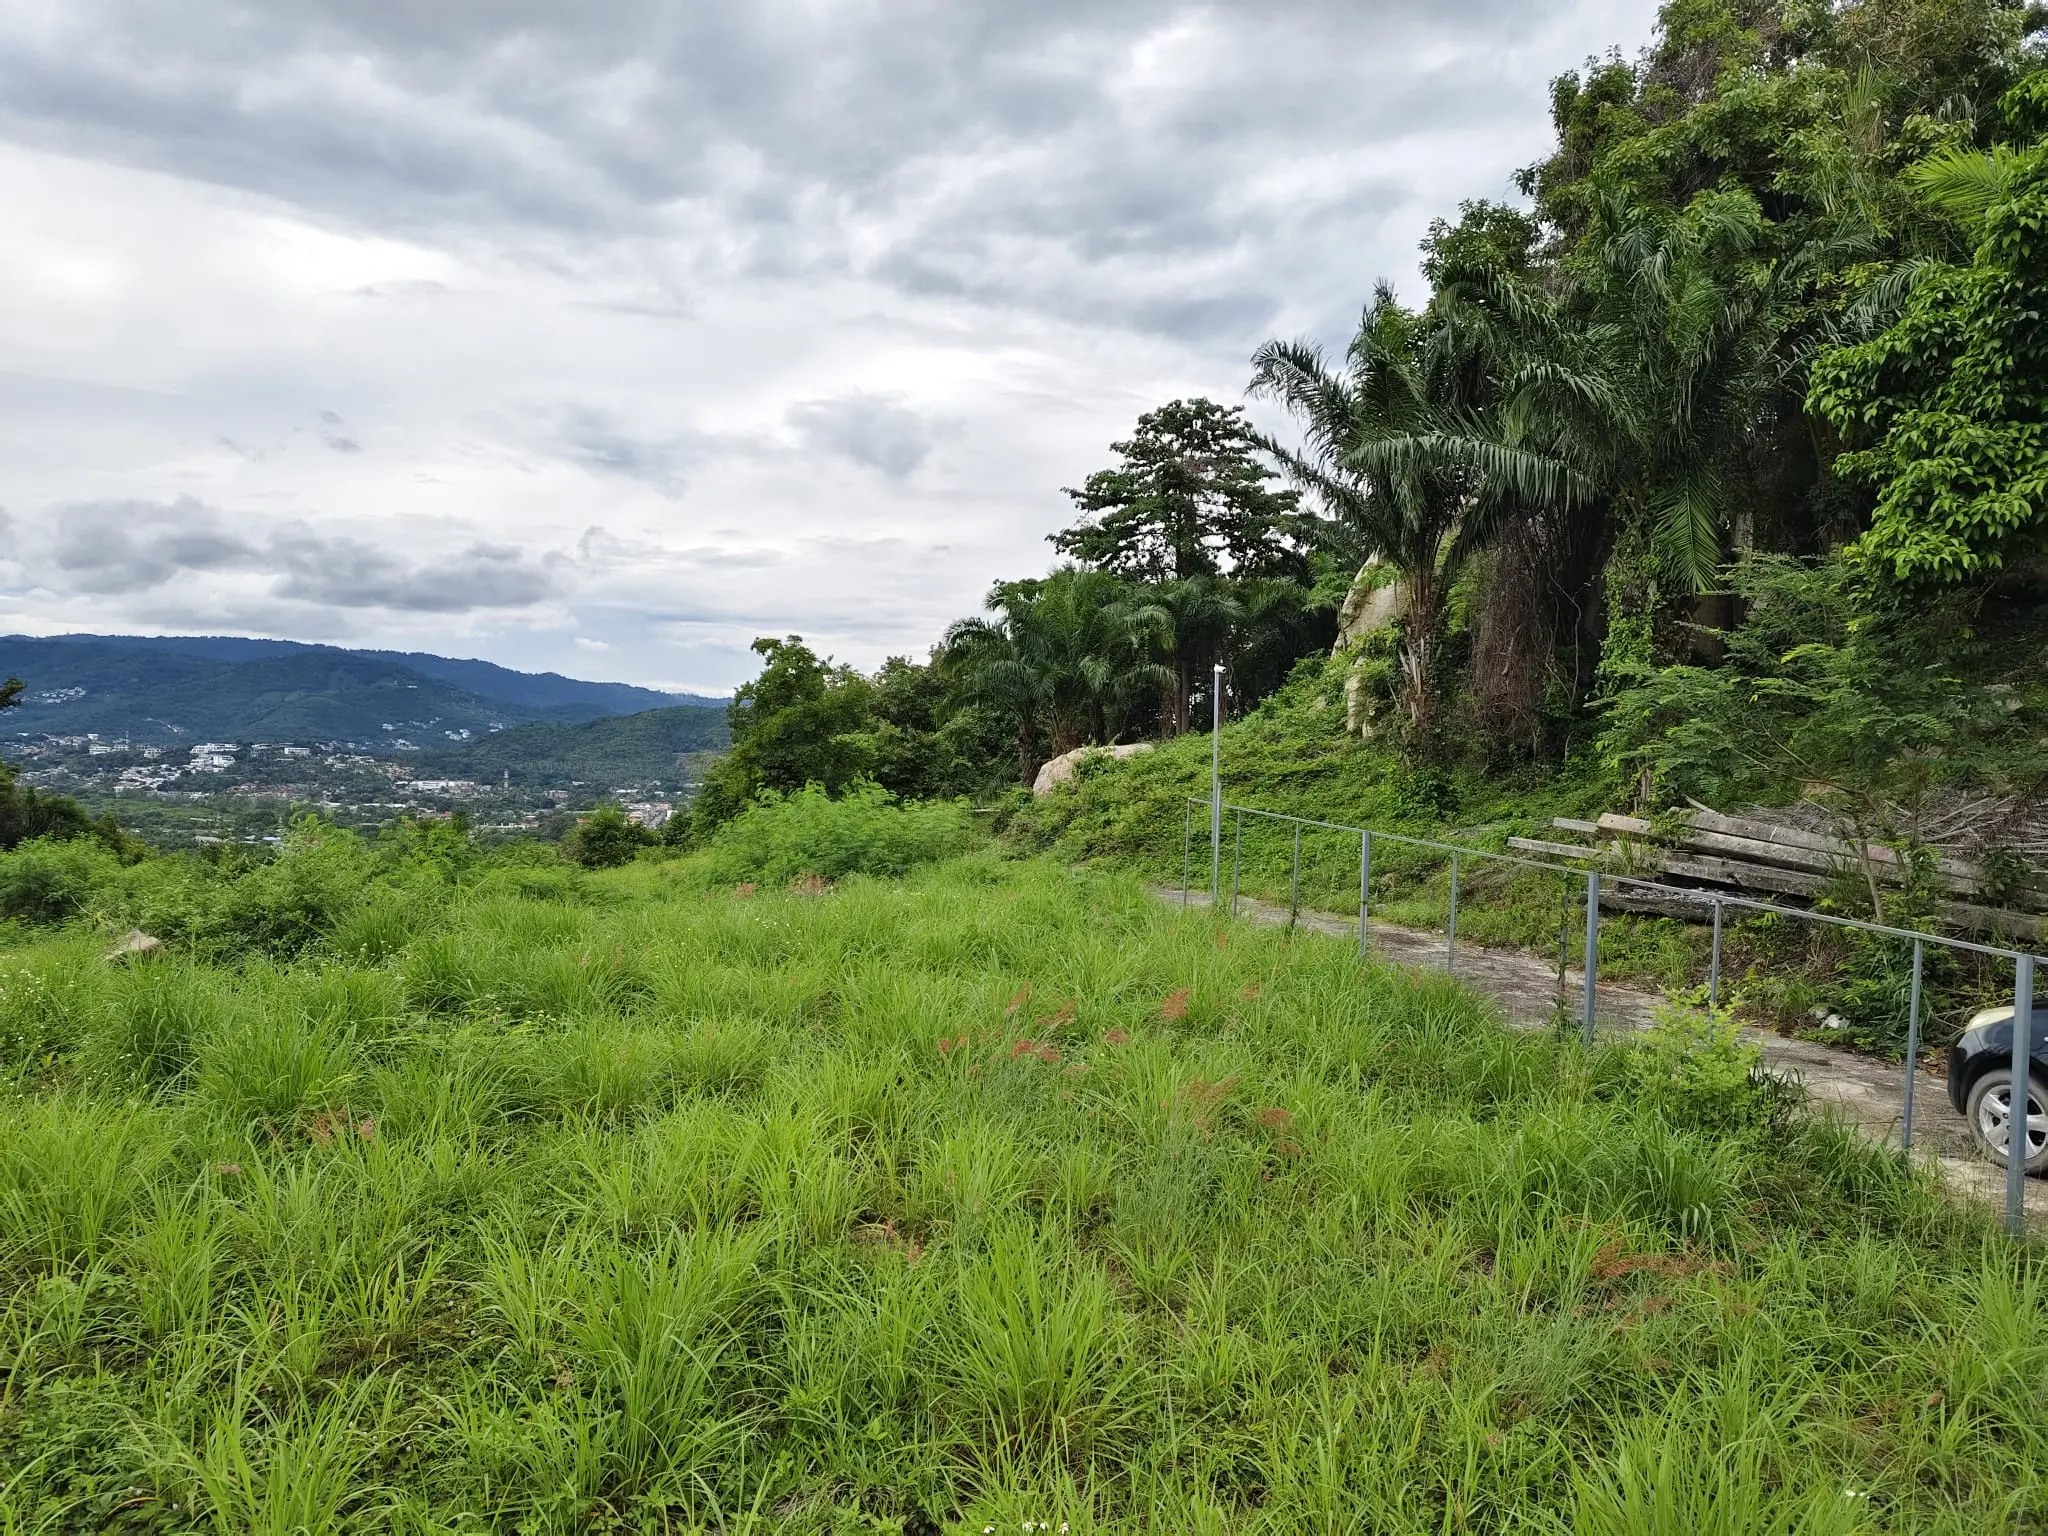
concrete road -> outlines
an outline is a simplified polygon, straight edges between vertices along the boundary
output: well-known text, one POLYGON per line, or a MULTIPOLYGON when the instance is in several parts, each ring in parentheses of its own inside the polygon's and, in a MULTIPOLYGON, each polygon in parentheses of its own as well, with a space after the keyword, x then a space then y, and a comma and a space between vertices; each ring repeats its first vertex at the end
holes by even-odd
MULTIPOLYGON (((1756 1028, 1743 1028, 1741 1037, 1760 1048, 1764 1065, 1799 1081, 1811 1101, 1875 1141, 1900 1144, 1905 1066, 1756 1028)), ((1572 1021, 1578 1020, 1583 990, 1583 970, 1566 968, 1561 989, 1555 963, 1521 951, 1485 947, 1460 939, 1451 969, 1457 978, 1492 999, 1510 1024, 1519 1028, 1551 1028, 1560 1000, 1572 1021)), ((2004 1209, 2005 1170, 1976 1153, 1966 1124, 1948 1104, 1945 1081, 1922 1068, 1915 1073, 1913 1159, 1937 1167, 1945 1183, 1959 1196, 2004 1209)), ((1447 956, 1445 934, 1368 921, 1368 934, 1377 957, 1405 965, 1444 969, 1447 956)), ((1643 986, 1603 981, 1596 987, 1596 1022, 1601 1030, 1648 1028, 1662 995, 1643 986)), ((1299 928, 1355 940, 1357 918, 1303 910, 1298 919, 1299 928)), ((1285 906, 1240 896, 1238 918, 1265 925, 1286 925, 1290 916, 1285 906)), ((2048 1224, 2048 1180, 2031 1179, 2026 1192, 2027 1220, 2048 1224)), ((1179 905, 1183 895, 1177 887, 1154 888, 1162 899, 1179 905)), ((1207 891, 1189 892, 1189 905, 1207 907, 1207 891)))

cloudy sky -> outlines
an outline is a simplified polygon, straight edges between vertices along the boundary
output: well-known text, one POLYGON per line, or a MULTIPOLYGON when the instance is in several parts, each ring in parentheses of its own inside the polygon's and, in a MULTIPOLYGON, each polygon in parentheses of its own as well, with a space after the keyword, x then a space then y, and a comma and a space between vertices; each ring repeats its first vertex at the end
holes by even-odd
POLYGON ((855 663, 922 649, 999 577, 1044 570, 1076 485, 1144 408, 1189 392, 1239 399, 1250 350, 1268 334, 1340 336, 1379 275, 1416 291, 1415 246, 1432 216, 1490 195, 1546 145, 1546 80, 1592 53, 1647 40, 1654 0, 1255 0, 1216 5, 1120 0, 11 0, 0 16, 0 630, 254 634, 435 651, 606 678, 717 691, 750 675, 752 636, 795 632, 855 663))

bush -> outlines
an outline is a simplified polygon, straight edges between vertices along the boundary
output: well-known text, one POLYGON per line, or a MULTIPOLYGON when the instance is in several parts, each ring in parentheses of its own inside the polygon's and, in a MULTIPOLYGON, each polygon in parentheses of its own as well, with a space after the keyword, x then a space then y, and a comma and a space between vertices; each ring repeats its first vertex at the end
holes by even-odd
POLYGON ((954 802, 897 802, 886 790, 863 782, 835 801, 816 785, 786 797, 769 790, 715 834, 697 866, 712 883, 766 882, 779 883, 810 874, 833 880, 854 873, 897 877, 914 867, 962 852, 974 837, 965 808, 954 802))
POLYGON ((310 815, 295 820, 274 860, 255 868, 234 883, 220 912, 215 941, 223 948, 257 950, 279 955, 297 954, 325 937, 364 903, 375 864, 359 836, 310 815))
POLYGON ((642 848, 653 846, 657 840, 650 830, 630 820, 619 807, 606 804, 580 820, 563 842, 563 853, 587 868, 613 868, 630 862, 642 848))
POLYGON ((0 856, 0 917, 16 918, 33 923, 59 923, 87 908, 96 890, 113 879, 120 867, 118 861, 99 844, 86 839, 68 840, 41 838, 24 843, 12 853, 0 856))
POLYGON ((174 960, 150 960, 121 970, 110 980, 102 1024, 86 1044, 92 1077, 109 1082, 155 1088, 180 1082, 192 1068, 201 1041, 223 1027, 235 1012, 235 1001, 217 973, 203 966, 174 960))
POLYGON ((1677 1127, 1727 1133, 1776 1123, 1790 1106, 1793 1091, 1786 1082, 1761 1070, 1759 1049, 1742 1041, 1731 1017, 1725 1012, 1666 1005, 1658 1009, 1652 1028, 1636 1039, 1627 1058, 1625 1082, 1634 1099, 1677 1127))

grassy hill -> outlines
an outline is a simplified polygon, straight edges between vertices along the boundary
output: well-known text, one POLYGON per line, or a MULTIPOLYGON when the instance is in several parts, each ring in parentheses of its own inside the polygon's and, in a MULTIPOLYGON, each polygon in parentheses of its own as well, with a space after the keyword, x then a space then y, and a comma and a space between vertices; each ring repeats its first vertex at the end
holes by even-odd
MULTIPOLYGON (((106 965, 91 927, 12 932, 0 997, 0 1361, 0 1527, 10 1531, 601 1529, 1229 1531, 1385 1530, 1974 1532, 2023 1524, 2042 1496, 2048 1327, 2039 1268, 1886 1155, 1656 1051, 1511 1034, 1454 986, 1359 964, 1346 942, 1212 925, 1157 903, 1132 880, 971 856, 899 882, 852 881, 824 894, 711 889, 689 860, 588 877, 526 854, 479 861, 430 828, 370 860, 329 836, 223 888, 213 931, 281 957, 259 966, 185 944, 134 969, 106 965)), ((194 864, 169 912, 190 912, 208 875, 194 864)))
MULTIPOLYGON (((1221 744, 1221 771, 1228 803, 1500 851, 1510 835, 1546 835, 1552 816, 1596 814, 1607 808, 1608 785, 1580 764, 1493 772, 1471 762, 1418 768, 1392 746, 1362 741, 1345 730, 1343 658, 1305 664, 1292 681, 1245 719, 1225 726, 1221 744)), ((1085 762, 1074 784, 1020 809, 1009 824, 1019 846, 1072 859, 1106 860, 1178 883, 1190 797, 1204 802, 1193 808, 1195 860, 1206 883, 1211 744, 1207 733, 1184 737, 1122 762, 1085 762)), ((1447 860, 1389 846, 1375 854, 1375 900, 1411 905, 1386 912, 1394 921, 1441 922, 1447 860)), ((1358 840, 1343 833, 1309 833, 1303 842, 1303 901, 1340 912, 1357 906, 1358 840)), ((1292 871, 1292 831, 1253 819, 1245 824, 1240 873, 1247 892, 1288 898, 1292 871)), ((1489 890, 1484 880, 1465 893, 1474 899, 1472 938, 1539 943, 1543 932, 1504 926, 1487 914, 1489 890)), ((1235 823, 1226 828, 1226 861, 1236 852, 1235 823)), ((1554 943, 1554 903, 1543 905, 1554 943)))
POLYGON ((428 754, 421 759, 420 776, 458 777, 498 783, 509 773, 513 785, 566 785, 573 782, 604 787, 681 785, 683 773, 681 758, 723 750, 730 740, 725 706, 718 704, 653 710, 571 725, 535 724, 507 729, 469 743, 428 754))
POLYGON ((0 676, 18 676, 28 684, 21 707, 8 713, 11 731, 76 735, 92 732, 154 744, 200 740, 345 741, 384 745, 401 736, 423 746, 457 733, 538 721, 576 722, 679 702, 676 696, 631 686, 521 673, 484 662, 227 637, 0 636, 0 676))

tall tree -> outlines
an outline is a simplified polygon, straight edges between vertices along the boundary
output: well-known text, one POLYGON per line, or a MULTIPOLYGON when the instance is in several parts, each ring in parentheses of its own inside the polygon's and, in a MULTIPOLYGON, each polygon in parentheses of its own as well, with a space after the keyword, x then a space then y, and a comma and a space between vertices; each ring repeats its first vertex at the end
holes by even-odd
POLYGON ((1301 574, 1307 569, 1294 537, 1295 493, 1274 485, 1274 476, 1259 456, 1257 439, 1240 409, 1198 398, 1177 400, 1141 416, 1131 438, 1111 445, 1119 463, 1090 475, 1082 487, 1065 491, 1085 516, 1082 521, 1050 538, 1056 549, 1089 566, 1126 579, 1152 583, 1238 572, 1246 574, 1301 574))
POLYGON ((1255 353, 1252 393, 1280 401, 1296 419, 1304 439, 1299 449, 1264 440, 1291 480, 1348 533, 1360 552, 1386 559, 1399 572, 1405 599, 1401 653, 1403 714, 1412 739, 1425 745, 1437 729, 1438 657, 1451 587, 1460 569, 1496 532, 1504 506, 1466 454, 1439 451, 1450 440, 1472 445, 1488 434, 1476 424, 1488 407, 1489 384, 1465 348, 1433 318, 1404 309, 1384 282, 1365 312, 1339 371, 1313 343, 1269 341, 1255 353))
POLYGON ((797 635, 780 638, 762 637, 751 648, 764 659, 761 674, 737 690, 729 710, 731 747, 707 775, 693 806, 692 830, 704 832, 735 816, 764 788, 793 793, 813 783, 836 795, 870 770, 867 744, 860 733, 868 721, 872 686, 853 669, 818 657, 797 635))
MULTIPOLYGON (((1173 402, 1141 416, 1130 439, 1111 445, 1119 461, 1066 493, 1086 516, 1051 539, 1056 547, 1092 569, 1149 586, 1150 601, 1170 619, 1171 687, 1162 694, 1158 725, 1168 735, 1188 729, 1194 701, 1210 688, 1212 665, 1230 653, 1247 616, 1244 583, 1290 581, 1304 600, 1312 529, 1299 514, 1297 493, 1278 484, 1241 409, 1200 398, 1173 402)), ((1279 611, 1269 591, 1260 608, 1279 611)))

